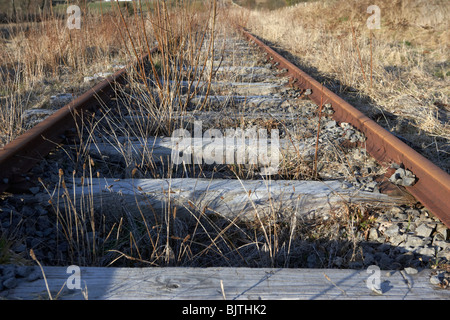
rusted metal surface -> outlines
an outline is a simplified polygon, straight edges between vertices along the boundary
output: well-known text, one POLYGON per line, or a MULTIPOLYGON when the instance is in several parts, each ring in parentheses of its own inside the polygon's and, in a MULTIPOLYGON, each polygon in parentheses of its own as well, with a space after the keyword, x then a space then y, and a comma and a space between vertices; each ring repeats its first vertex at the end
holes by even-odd
POLYGON ((337 121, 348 122, 364 134, 367 139, 364 145, 369 153, 381 164, 387 164, 394 163, 401 164, 415 175, 417 179, 416 183, 410 187, 406 187, 407 191, 411 194, 426 207, 447 226, 450 227, 450 175, 408 146, 361 112, 294 65, 253 35, 245 30, 240 29, 244 36, 255 43, 273 59, 279 69, 288 69, 285 75, 296 79, 294 86, 304 89, 311 89, 312 93, 308 96, 317 104, 324 103, 330 103, 335 112, 333 116, 337 121))
MULTIPOLYGON (((127 73, 126 68, 123 68, 96 85, 85 93, 72 101, 68 104, 2 148, 0 148, 0 193, 5 191, 14 186, 21 185, 27 185, 25 174, 40 161, 63 140, 64 133, 69 129, 74 128, 75 124, 81 113, 91 110, 101 103, 102 101, 113 93, 116 86, 125 82, 127 73)), ((147 58, 147 55, 137 62, 138 63, 147 58)), ((154 53, 157 49, 153 49, 150 53, 154 53)))

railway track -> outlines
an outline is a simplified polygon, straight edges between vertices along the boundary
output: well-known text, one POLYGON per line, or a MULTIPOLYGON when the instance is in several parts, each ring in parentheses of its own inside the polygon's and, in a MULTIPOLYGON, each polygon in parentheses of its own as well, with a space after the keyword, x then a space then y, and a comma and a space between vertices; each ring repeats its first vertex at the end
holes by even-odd
MULTIPOLYGON (((123 266, 266 267, 337 267, 343 264, 343 269, 377 265, 386 269, 414 267, 418 269, 435 261, 449 261, 448 230, 450 223, 450 179, 448 175, 297 68, 247 31, 241 29, 238 35, 217 37, 203 72, 188 64, 173 66, 176 77, 161 84, 171 89, 170 111, 158 109, 157 103, 165 104, 154 80, 138 81, 124 70, 119 71, 0 150, 0 190, 4 192, 2 210, 3 227, 23 231, 19 252, 33 251, 45 265, 123 266), (358 240, 373 241, 384 249, 375 249, 357 259, 356 248, 352 260, 338 255, 342 248, 326 253, 333 258, 302 252, 291 257, 296 242, 293 237, 296 229, 320 228, 338 217, 349 217, 358 240), (257 239, 251 239, 251 226, 260 230, 257 239), (279 231, 287 224, 287 237, 279 231), (389 255, 378 253, 389 250, 389 255)), ((10 288, 10 297, 22 297, 37 289, 22 283, 10 288)), ((448 290, 436 292, 431 289, 433 297, 448 297, 448 290)), ((445 286, 445 271, 435 287, 445 286)))

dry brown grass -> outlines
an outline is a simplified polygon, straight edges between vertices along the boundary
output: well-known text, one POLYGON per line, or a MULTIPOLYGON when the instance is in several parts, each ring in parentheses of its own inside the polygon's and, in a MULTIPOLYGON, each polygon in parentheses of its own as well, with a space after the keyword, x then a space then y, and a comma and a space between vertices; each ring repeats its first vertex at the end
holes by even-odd
POLYGON ((429 1, 413 0, 379 1, 377 3, 381 10, 381 29, 373 31, 372 52, 370 42, 370 31, 365 24, 369 15, 365 11, 372 1, 336 0, 334 1, 321 1, 273 11, 247 11, 243 9, 235 9, 238 20, 245 23, 252 32, 270 42, 281 50, 289 52, 293 60, 303 69, 361 110, 376 120, 387 129, 406 139, 416 149, 446 170, 450 171, 450 161, 449 88, 450 66, 448 61, 449 55, 449 33, 448 22, 450 6, 449 2, 438 0, 429 1), (371 53, 373 62, 371 71, 371 53))
MULTIPOLYGON (((128 59, 119 33, 120 27, 117 13, 100 16, 93 14, 86 14, 82 16, 81 30, 67 28, 66 21, 49 16, 41 22, 27 22, 0 26, 5 33, 0 33, 0 106, 0 146, 4 145, 22 133, 26 129, 21 118, 23 111, 32 108, 54 109, 50 102, 50 96, 62 93, 72 93, 74 97, 86 91, 93 83, 83 83, 84 76, 91 76, 99 72, 111 72, 117 69, 113 66, 124 64, 128 59)), ((133 29, 137 27, 130 23, 133 29)))

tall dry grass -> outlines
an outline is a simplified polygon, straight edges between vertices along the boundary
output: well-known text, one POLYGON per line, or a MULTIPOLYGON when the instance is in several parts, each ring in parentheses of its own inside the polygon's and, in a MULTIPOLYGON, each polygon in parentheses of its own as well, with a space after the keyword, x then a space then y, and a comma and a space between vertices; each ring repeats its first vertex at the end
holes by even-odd
POLYGON ((243 9, 234 9, 239 19, 253 32, 282 50, 289 52, 298 65, 374 119, 387 129, 398 135, 445 170, 450 171, 449 79, 450 75, 449 54, 449 30, 448 26, 450 5, 447 1, 436 0, 432 1, 411 0, 377 1, 381 11, 381 29, 370 31, 365 24, 370 15, 366 11, 371 1, 338 0, 336 1, 319 1, 272 11, 250 11, 243 9))

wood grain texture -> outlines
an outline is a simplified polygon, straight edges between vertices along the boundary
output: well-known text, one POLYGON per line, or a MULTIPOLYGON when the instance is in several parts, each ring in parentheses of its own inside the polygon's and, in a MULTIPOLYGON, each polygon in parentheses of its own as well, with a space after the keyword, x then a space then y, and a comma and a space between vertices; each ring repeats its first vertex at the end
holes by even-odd
MULTIPOLYGON (((66 273, 66 267, 45 267, 44 271, 53 298, 64 299, 86 299, 82 292, 86 293, 89 300, 147 299, 182 300, 225 300, 294 299, 309 300, 332 299, 372 299, 376 300, 431 299, 450 299, 450 290, 433 285, 429 281, 431 270, 426 269, 414 275, 408 275, 401 271, 380 271, 381 294, 371 290, 367 285, 371 273, 364 270, 312 269, 270 269, 232 268, 105 268, 90 267, 81 268, 81 290, 75 289, 69 290, 65 284, 71 274, 66 273)), ((48 298, 44 280, 40 279, 33 282, 20 282, 16 288, 9 291, 7 299, 44 299, 48 298)))

